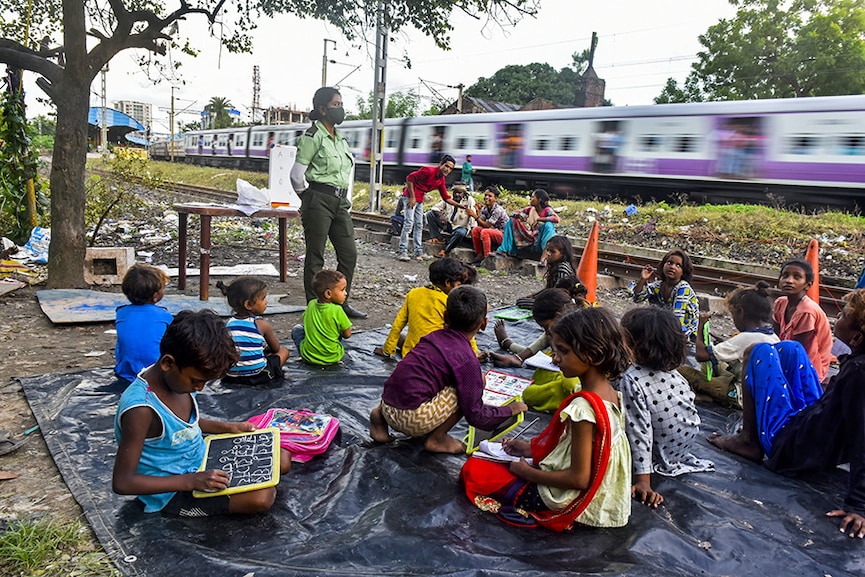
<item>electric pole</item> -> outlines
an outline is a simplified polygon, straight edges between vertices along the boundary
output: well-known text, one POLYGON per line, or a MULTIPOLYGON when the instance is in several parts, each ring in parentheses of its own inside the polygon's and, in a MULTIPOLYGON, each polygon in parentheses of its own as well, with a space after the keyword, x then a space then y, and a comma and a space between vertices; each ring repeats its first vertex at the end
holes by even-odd
POLYGON ((328 39, 323 40, 324 45, 322 61, 322 76, 321 85, 322 87, 327 86, 327 66, 328 62, 327 55, 327 48, 329 42, 333 44, 334 48, 336 47, 336 42, 332 40, 328 39))
POLYGON ((260 105, 260 70, 257 64, 253 68, 253 90, 252 113, 252 124, 256 124, 256 115, 260 105))
POLYGON ((372 124, 370 148, 370 175, 370 204, 372 212, 378 212, 381 208, 381 192, 383 172, 382 154, 384 135, 384 123, 386 107, 386 76, 388 33, 384 24, 385 0, 378 0, 376 14, 376 39, 372 111, 372 124))

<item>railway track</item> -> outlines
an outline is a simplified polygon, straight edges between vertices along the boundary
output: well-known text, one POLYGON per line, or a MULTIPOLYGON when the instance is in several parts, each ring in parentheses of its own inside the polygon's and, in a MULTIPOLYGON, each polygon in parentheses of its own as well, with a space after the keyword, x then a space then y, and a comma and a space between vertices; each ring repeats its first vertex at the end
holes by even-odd
MULTIPOLYGON (((700 293, 722 296, 741 286, 752 286, 761 280, 774 287, 777 281, 777 271, 745 263, 707 259, 692 254, 694 273, 691 285, 700 293)), ((608 245, 599 249, 598 273, 636 281, 644 265, 656 266, 665 251, 608 245)), ((198 186, 175 183, 163 185, 162 190, 184 201, 226 203, 233 203, 236 199, 236 193, 198 186)), ((845 287, 820 282, 820 304, 830 318, 834 318, 843 306, 842 296, 851 290, 845 287)), ((353 211, 352 217, 357 226, 375 231, 384 232, 390 229, 390 217, 386 215, 353 211)), ((582 251, 585 239, 572 239, 576 251, 582 251)))

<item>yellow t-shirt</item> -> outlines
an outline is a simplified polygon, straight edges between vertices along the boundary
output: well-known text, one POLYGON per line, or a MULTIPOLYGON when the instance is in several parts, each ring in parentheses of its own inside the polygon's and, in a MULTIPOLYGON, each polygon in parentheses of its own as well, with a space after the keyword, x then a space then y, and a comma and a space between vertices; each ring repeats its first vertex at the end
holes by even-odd
MULTIPOLYGON (((383 346, 383 352, 389 356, 395 353, 401 331, 408 325, 408 331, 401 351, 404 358, 417 344, 421 338, 434 331, 444 328, 444 314, 446 310, 447 294, 435 285, 428 285, 423 287, 418 287, 409 291, 402 306, 393 322, 391 330, 383 346)), ((474 337, 471 341, 472 350, 478 353, 474 337)))

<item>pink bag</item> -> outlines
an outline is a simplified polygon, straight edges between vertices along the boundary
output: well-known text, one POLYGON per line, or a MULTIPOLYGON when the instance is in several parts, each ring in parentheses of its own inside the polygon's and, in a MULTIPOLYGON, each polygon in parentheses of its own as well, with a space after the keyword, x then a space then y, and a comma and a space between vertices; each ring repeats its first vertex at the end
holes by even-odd
POLYGON ((259 428, 274 427, 280 429, 280 446, 291 453, 291 460, 298 462, 307 462, 314 456, 325 452, 339 430, 339 422, 337 418, 324 414, 319 414, 303 409, 297 410, 281 408, 273 408, 263 414, 252 417, 247 420, 259 428))

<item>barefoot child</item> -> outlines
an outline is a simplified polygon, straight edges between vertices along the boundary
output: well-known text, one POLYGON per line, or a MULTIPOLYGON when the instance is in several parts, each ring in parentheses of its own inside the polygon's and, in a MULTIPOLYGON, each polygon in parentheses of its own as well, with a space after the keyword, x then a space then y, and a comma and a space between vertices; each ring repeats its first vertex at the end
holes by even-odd
POLYGON ((832 332, 826 316, 821 307, 806 295, 814 280, 814 273, 810 264, 800 259, 792 259, 782 265, 778 286, 784 295, 775 300, 773 318, 775 332, 781 340, 793 340, 801 342, 822 383, 826 379, 832 356, 832 332))
POLYGON ((342 339, 351 338, 351 323, 342 306, 347 297, 347 279, 341 272, 324 269, 315 274, 312 281, 312 287, 318 299, 309 302, 302 318, 303 324, 294 326, 291 332, 292 338, 304 361, 314 365, 332 365, 341 361, 345 353, 342 339))
POLYGON ((266 284, 262 280, 252 277, 240 277, 226 287, 221 281, 216 285, 226 296, 234 315, 227 321, 227 326, 238 350, 239 360, 230 369, 224 380, 232 384, 251 385, 259 385, 268 383, 282 377, 282 368, 289 356, 288 348, 281 346, 271 325, 261 317, 268 305, 266 284))
POLYGON ((583 390, 565 399, 548 427, 530 443, 518 440, 506 440, 503 444, 507 453, 523 458, 507 465, 470 456, 460 473, 469 499, 482 510, 493 511, 506 522, 531 526, 538 524, 557 531, 569 529, 578 524, 600 527, 621 527, 628 523, 630 511, 631 461, 620 396, 611 385, 610 379, 616 379, 627 367, 630 360, 617 321, 603 308, 583 308, 570 313, 556 322, 552 329, 554 360, 566 377, 580 377, 583 390), (533 465, 526 461, 527 457, 533 458, 533 465))
MULTIPOLYGON (((422 337, 445 326, 444 318, 448 293, 468 280, 467 268, 458 260, 447 257, 431 263, 429 267, 430 284, 412 289, 406 296, 403 304, 394 320, 388 336, 383 346, 374 348, 375 355, 391 357, 397 350, 402 330, 408 325, 407 334, 400 350, 402 357, 407 355, 422 337)), ((477 353, 476 342, 472 339, 472 348, 477 353)))
POLYGON ((423 448, 430 452, 459 453, 465 451, 465 444, 447 434, 464 415, 470 425, 486 430, 492 430, 508 418, 527 409, 524 403, 514 402, 502 407, 485 406, 482 400, 484 383, 479 360, 469 344, 475 334, 486 326, 487 302, 485 295, 478 289, 468 285, 455 288, 448 296, 445 317, 446 327, 426 335, 399 363, 385 383, 380 404, 370 413, 370 434, 377 443, 393 441, 388 426, 411 437, 427 437, 423 448))
POLYGON ((132 382, 141 370, 155 363, 159 358, 159 344, 166 329, 173 319, 172 315, 163 307, 155 304, 162 300, 169 277, 165 272, 155 267, 143 264, 135 264, 125 274, 122 283, 122 291, 131 303, 118 307, 116 313, 117 342, 115 349, 115 375, 127 384, 132 382))
MULTIPOLYGON (((210 380, 221 377, 237 359, 237 351, 223 321, 210 310, 198 312, 181 311, 167 329, 160 345, 161 356, 156 363, 141 373, 121 396, 115 419, 115 438, 118 444, 113 473, 113 491, 119 494, 137 495, 147 513, 160 511, 179 516, 210 516, 222 514, 252 514, 269 510, 275 500, 276 490, 272 487, 244 493, 200 499, 192 497, 193 490, 214 492, 225 489, 229 482, 228 473, 219 470, 197 471, 204 458, 205 444, 201 433, 238 433, 255 430, 249 422, 226 423, 200 418, 196 396, 210 380)), ((290 468, 290 454, 282 449, 280 463, 281 473, 287 473, 290 468)))
POLYGON ((830 517, 840 518, 840 531, 852 537, 865 538, 865 389, 865 289, 858 289, 844 296, 846 303, 835 324, 835 336, 850 347, 852 353, 842 360, 840 372, 829 381, 823 395, 814 367, 803 361, 808 357, 799 342, 783 341, 774 345, 762 343, 754 346, 747 360, 743 394, 743 422, 741 431, 732 435, 711 435, 708 441, 722 449, 759 462, 765 454, 769 456, 765 466, 778 473, 791 476, 811 474, 835 468, 838 464, 849 461, 850 469, 847 495, 841 507, 825 514, 830 517))
POLYGON ((653 508, 664 502, 663 496, 651 487, 651 473, 674 477, 682 474, 715 470, 713 462, 696 458, 692 452, 694 440, 699 432, 700 419, 694 401, 694 394, 685 379, 676 370, 685 360, 686 342, 678 321, 670 311, 655 307, 642 307, 629 310, 622 316, 621 323, 626 342, 633 354, 635 363, 625 371, 618 383, 625 410, 627 432, 633 465, 632 497, 653 508))

